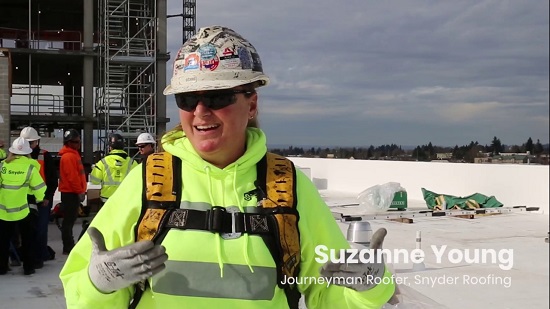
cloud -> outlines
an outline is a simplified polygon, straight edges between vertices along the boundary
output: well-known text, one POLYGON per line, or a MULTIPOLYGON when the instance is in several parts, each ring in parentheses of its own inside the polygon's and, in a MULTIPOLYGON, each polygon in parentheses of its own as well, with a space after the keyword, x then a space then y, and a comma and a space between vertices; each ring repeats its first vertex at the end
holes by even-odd
MULTIPOLYGON (((260 118, 262 127, 268 135, 270 143, 298 145, 316 143, 320 145, 362 145, 396 143, 406 145, 431 143, 443 145, 466 144, 473 140, 488 144, 495 135, 505 144, 522 144, 530 137, 547 143, 549 139, 549 1, 475 0, 457 1, 402 0, 394 1, 347 0, 341 3, 326 0, 310 1, 304 0, 256 1, 234 0, 230 1, 197 1, 197 27, 216 24, 229 26, 251 41, 260 53, 265 71, 271 77, 271 85, 260 90, 260 118)), ((173 56, 182 42, 181 18, 170 18, 168 24, 169 50, 173 56)), ((181 0, 168 0, 169 15, 182 12, 181 0)), ((177 115, 173 98, 168 98, 169 115, 177 115)))

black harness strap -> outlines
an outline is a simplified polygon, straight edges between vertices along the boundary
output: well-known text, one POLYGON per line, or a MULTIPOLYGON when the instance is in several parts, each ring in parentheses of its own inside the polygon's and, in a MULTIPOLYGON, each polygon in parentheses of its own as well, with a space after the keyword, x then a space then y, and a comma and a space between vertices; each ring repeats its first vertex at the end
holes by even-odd
POLYGON ((165 229, 175 228, 184 230, 189 229, 209 231, 215 233, 246 233, 256 235, 273 235, 276 231, 268 225, 268 220, 274 212, 283 213, 294 214, 295 210, 287 208, 276 209, 265 213, 240 213, 242 212, 228 213, 224 207, 216 206, 206 211, 190 209, 172 209, 166 216, 166 222, 162 222, 162 228, 165 229))

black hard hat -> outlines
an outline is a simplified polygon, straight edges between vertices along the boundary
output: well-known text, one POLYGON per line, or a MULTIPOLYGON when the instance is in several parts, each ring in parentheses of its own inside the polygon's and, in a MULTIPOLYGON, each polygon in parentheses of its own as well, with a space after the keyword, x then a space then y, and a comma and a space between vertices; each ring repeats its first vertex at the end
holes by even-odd
POLYGON ((64 131, 63 140, 64 144, 68 142, 69 141, 73 140, 80 137, 80 133, 77 130, 71 129, 64 131))
POLYGON ((119 149, 119 150, 124 148, 124 141, 123 137, 119 134, 118 134, 114 133, 116 134, 111 134, 109 140, 109 146, 113 149, 119 149))

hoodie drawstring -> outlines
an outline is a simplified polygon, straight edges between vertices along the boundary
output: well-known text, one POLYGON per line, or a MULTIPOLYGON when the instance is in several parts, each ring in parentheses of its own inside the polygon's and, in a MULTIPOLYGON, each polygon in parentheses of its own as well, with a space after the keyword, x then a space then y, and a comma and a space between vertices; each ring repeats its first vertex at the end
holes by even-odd
MULTIPOLYGON (((243 233, 242 237, 244 237, 244 244, 243 253, 245 260, 245 261, 251 272, 251 273, 255 273, 249 259, 248 250, 249 241, 249 237, 248 233, 243 233)), ((244 213, 244 209, 236 187, 237 177, 237 172, 238 164, 235 164, 235 167, 233 177, 233 189, 239 210, 242 213, 244 213)))
MULTIPOLYGON (((216 240, 216 249, 217 255, 218 265, 220 269, 220 277, 223 278, 223 259, 221 249, 221 240, 219 236, 220 235, 217 235, 216 240)), ((211 205, 214 205, 214 200, 212 190, 212 183, 210 175, 210 169, 209 165, 204 167, 205 170, 208 182, 208 191, 211 205)))
MULTIPOLYGON (((244 213, 244 208, 241 200, 238 193, 237 186, 237 174, 238 164, 236 164, 234 169, 233 178, 233 192, 235 196, 237 202, 237 206, 240 212, 244 213)), ((249 248, 249 237, 248 233, 243 233, 244 241, 243 253, 245 262, 252 274, 254 271, 250 261, 248 252, 249 248)), ((223 270, 224 266, 222 253, 221 250, 221 236, 216 237, 216 248, 218 263, 220 271, 220 277, 223 278, 223 270)), ((211 205, 215 205, 213 194, 212 183, 210 175, 210 170, 211 172, 209 165, 204 167, 208 181, 208 191, 211 205)))

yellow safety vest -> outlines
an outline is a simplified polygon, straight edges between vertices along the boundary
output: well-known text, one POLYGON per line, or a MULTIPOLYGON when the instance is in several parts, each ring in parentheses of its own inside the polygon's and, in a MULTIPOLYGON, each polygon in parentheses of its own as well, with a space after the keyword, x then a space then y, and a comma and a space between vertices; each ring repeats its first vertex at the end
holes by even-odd
POLYGON ((46 185, 39 173, 40 166, 37 161, 21 156, 10 162, 0 162, 0 220, 9 221, 17 221, 26 217, 29 212, 29 206, 27 202, 27 194, 35 195, 37 201, 42 201, 44 197, 46 189, 46 185))
POLYGON ((114 193, 123 180, 133 167, 137 166, 137 163, 122 150, 113 150, 106 156, 99 161, 94 167, 90 175, 90 181, 94 184, 101 184, 100 196, 104 202, 114 193))

